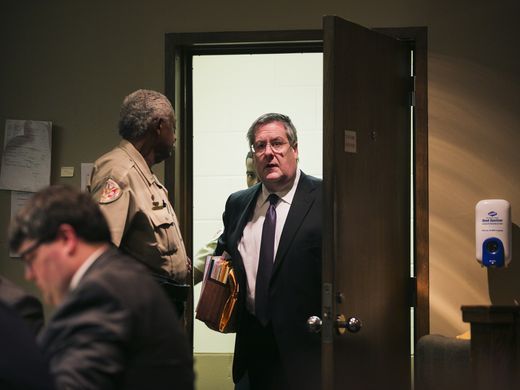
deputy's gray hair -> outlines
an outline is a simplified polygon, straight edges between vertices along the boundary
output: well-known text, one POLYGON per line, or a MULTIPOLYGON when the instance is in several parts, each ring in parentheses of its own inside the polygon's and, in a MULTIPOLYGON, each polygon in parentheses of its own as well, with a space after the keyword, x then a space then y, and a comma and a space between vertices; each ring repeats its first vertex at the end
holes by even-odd
POLYGON ((249 129, 247 133, 247 138, 250 146, 254 144, 255 140, 255 135, 256 131, 260 126, 274 122, 280 122, 283 124, 286 131, 286 135, 291 146, 295 146, 297 143, 297 132, 291 120, 288 116, 278 113, 266 113, 261 116, 255 120, 249 129))
POLYGON ((151 127, 157 123, 159 119, 168 119, 173 113, 173 109, 171 104, 167 98, 162 94, 158 92, 150 90, 140 89, 126 96, 120 108, 119 133, 121 137, 127 140, 132 140, 138 138, 146 133, 151 127))

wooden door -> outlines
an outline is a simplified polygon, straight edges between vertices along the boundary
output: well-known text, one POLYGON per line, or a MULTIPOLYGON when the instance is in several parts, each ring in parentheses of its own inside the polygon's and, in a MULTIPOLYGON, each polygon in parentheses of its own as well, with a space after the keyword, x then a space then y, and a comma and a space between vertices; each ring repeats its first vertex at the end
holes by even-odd
POLYGON ((323 265, 322 357, 323 389, 381 389, 385 388, 410 389, 410 245, 410 113, 409 102, 410 56, 409 49, 397 40, 335 17, 325 16, 324 21, 324 235, 323 265), (362 324, 357 334, 347 331, 340 335, 336 319, 341 315, 357 318, 362 324))

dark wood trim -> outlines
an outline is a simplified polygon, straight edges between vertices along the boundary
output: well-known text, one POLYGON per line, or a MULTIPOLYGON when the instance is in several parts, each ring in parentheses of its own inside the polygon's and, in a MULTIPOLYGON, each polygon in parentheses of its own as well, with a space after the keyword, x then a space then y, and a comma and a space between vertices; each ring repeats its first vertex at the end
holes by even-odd
MULTIPOLYGON (((193 170, 191 157, 192 153, 192 121, 191 96, 187 95, 191 92, 191 70, 191 56, 187 56, 182 53, 185 49, 174 40, 165 39, 165 94, 176 109, 177 126, 176 137, 177 135, 176 149, 173 156, 165 162, 165 185, 169 192, 169 198, 175 209, 188 256, 192 259, 192 216, 193 170)), ((192 315, 194 308, 192 291, 189 297, 186 307, 186 314, 184 320, 185 327, 190 337, 191 345, 193 345, 193 319, 192 315)))
POLYGON ((427 54, 427 27, 415 29, 415 53, 416 92, 415 101, 416 108, 415 123, 416 128, 415 137, 415 209, 416 230, 415 235, 416 249, 417 303, 418 314, 416 318, 416 340, 423 335, 429 334, 430 330, 429 287, 429 201, 428 164, 428 105, 427 54))
MULTIPOLYGON (((192 257, 192 196, 193 192, 192 173, 192 117, 191 96, 187 95, 191 89, 186 87, 191 84, 191 56, 197 54, 228 54, 298 52, 307 51, 323 51, 323 30, 294 30, 292 31, 244 31, 208 33, 204 32, 186 33, 170 33, 165 35, 165 93, 177 109, 178 127, 177 133, 178 145, 174 158, 165 165, 165 182, 178 215, 182 233, 189 256, 192 257)), ((427 27, 406 27, 374 29, 399 39, 409 41, 415 51, 415 136, 414 140, 415 152, 415 267, 417 282, 417 296, 415 332, 415 339, 429 333, 429 217, 428 190, 428 115, 427 92, 427 27)))
MULTIPOLYGON (((323 172, 333 172, 334 159, 326 157, 334 155, 331 145, 335 145, 337 141, 334 137, 337 132, 324 130, 328 128, 334 129, 334 121, 333 102, 330 98, 335 95, 335 85, 330 77, 325 76, 333 73, 332 65, 335 61, 335 51, 331 50, 335 44, 334 24, 336 19, 325 17, 323 23, 324 54, 323 65, 323 167, 323 172), (331 91, 327 95, 326 91, 331 91)), ((321 363, 322 389, 328 390, 334 389, 335 371, 333 333, 333 311, 334 307, 332 285, 334 279, 335 261, 322 261, 322 281, 328 281, 328 286, 322 282, 322 310, 321 317, 323 322, 322 326, 321 363)), ((323 223, 322 236, 327 237, 334 237, 332 245, 324 245, 322 249, 322 255, 324 259, 333 259, 335 254, 338 253, 337 236, 334 236, 335 231, 330 223, 323 223)), ((336 175, 330 175, 330 180, 323 180, 323 205, 333 204, 336 175)), ((335 212, 332 208, 324 207, 322 211, 323 221, 335 221, 335 212)))
POLYGON ((314 41, 318 43, 322 42, 322 30, 286 30, 284 31, 239 31, 217 32, 172 33, 166 34, 166 41, 175 42, 176 46, 191 47, 216 46, 230 46, 243 47, 248 45, 269 46, 279 46, 279 44, 285 44, 294 45, 300 43, 308 43, 314 41))
POLYGON ((477 390, 491 389, 504 390, 517 388, 520 381, 520 306, 487 305, 485 306, 461 306, 463 321, 471 323, 471 359, 467 362, 471 364, 471 381, 468 387, 477 390))
POLYGON ((415 342, 423 335, 429 334, 430 317, 429 304, 429 241, 428 154, 428 108, 427 91, 428 87, 427 76, 427 27, 407 27, 405 28, 387 28, 375 29, 386 34, 411 43, 414 50, 414 62, 415 84, 414 149, 415 153, 414 160, 415 183, 414 204, 415 213, 414 218, 415 258, 416 292, 417 290, 415 321, 415 342))

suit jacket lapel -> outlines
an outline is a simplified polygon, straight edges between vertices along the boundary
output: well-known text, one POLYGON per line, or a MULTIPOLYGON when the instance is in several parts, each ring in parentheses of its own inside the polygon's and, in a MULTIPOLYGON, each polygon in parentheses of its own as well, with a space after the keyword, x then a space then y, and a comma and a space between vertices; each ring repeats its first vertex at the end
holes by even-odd
POLYGON ((261 190, 261 185, 256 185, 256 191, 252 191, 249 195, 249 199, 246 199, 246 207, 244 207, 239 216, 238 221, 234 229, 230 234, 229 238, 229 242, 233 244, 233 249, 235 253, 231 254, 232 260, 237 259, 240 260, 234 264, 238 265, 244 270, 243 262, 240 254, 238 250, 238 245, 240 241, 243 234, 244 229, 248 222, 254 210, 256 204, 256 200, 261 190))
POLYGON ((85 272, 80 281, 79 282, 78 287, 83 282, 90 272, 95 269, 99 267, 102 267, 104 263, 116 253, 117 253, 118 249, 116 247, 111 244, 108 249, 103 252, 90 266, 85 272))
POLYGON ((299 183, 284 226, 280 239, 275 259, 272 277, 273 278, 283 261, 288 250, 293 243, 294 237, 296 233, 299 229, 315 199, 313 192, 315 188, 310 185, 305 174, 302 171, 299 183))

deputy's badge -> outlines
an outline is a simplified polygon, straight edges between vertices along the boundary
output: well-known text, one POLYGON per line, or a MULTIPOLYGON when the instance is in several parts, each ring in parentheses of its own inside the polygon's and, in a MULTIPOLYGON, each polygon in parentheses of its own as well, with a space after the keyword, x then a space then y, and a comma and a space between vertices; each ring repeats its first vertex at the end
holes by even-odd
POLYGON ((122 194, 121 188, 117 182, 109 178, 106 182, 102 191, 99 201, 100 204, 105 204, 110 203, 118 199, 122 194))

